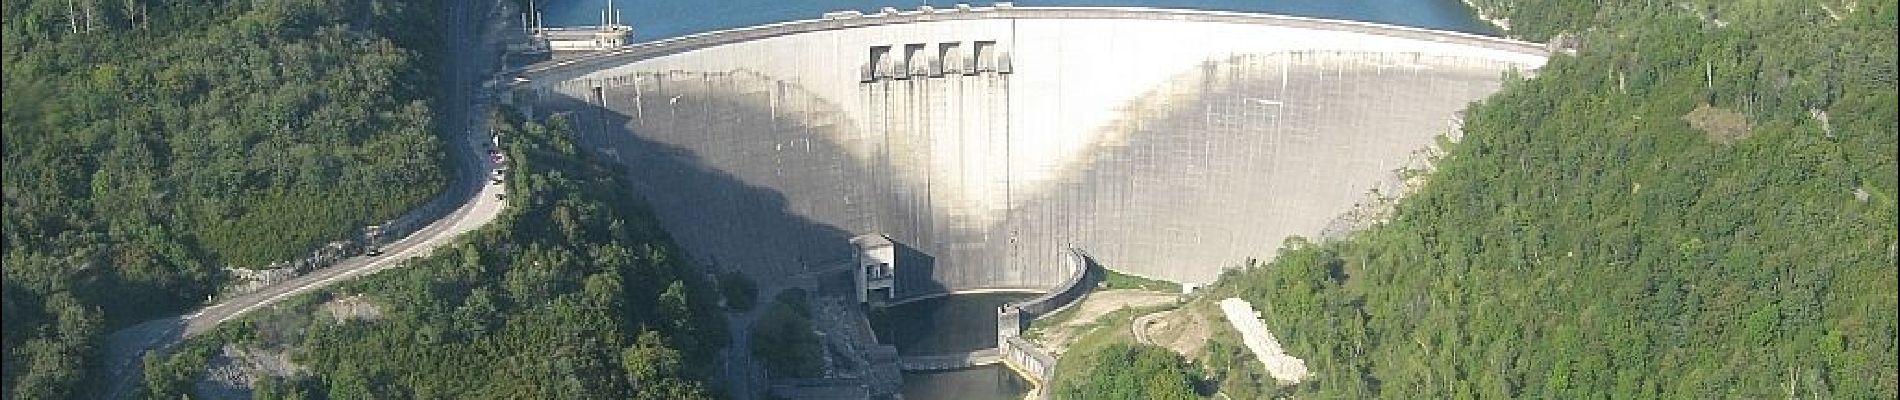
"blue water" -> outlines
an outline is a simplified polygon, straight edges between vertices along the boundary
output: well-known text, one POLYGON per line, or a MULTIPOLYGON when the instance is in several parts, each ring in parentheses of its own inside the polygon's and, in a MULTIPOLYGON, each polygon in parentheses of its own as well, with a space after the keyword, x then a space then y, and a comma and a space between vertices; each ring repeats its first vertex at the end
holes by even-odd
MULTIPOLYGON (((870 13, 888 5, 909 11, 924 3, 940 8, 952 8, 957 1, 900 2, 868 0, 614 0, 614 8, 620 10, 621 20, 634 26, 637 41, 650 41, 701 32, 792 20, 817 19, 825 12, 852 9, 870 13)), ((1078 0, 1023 0, 1013 2, 1018 6, 1133 6, 1255 12, 1362 21, 1495 35, 1495 29, 1476 19, 1472 11, 1457 0, 1078 0)), ((600 23, 599 14, 609 0, 538 0, 547 26, 591 25, 600 23)), ((974 6, 988 6, 988 1, 964 1, 974 6)))

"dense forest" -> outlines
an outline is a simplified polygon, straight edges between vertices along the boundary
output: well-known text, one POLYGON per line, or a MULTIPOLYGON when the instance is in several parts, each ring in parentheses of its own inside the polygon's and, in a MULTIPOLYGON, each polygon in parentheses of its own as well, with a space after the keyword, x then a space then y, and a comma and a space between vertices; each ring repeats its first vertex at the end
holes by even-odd
POLYGON ((431 58, 438 39, 433 22, 439 14, 433 1, 253 0, 4 0, 0 132, 4 147, 4 237, 4 380, 0 385, 8 398, 54 399, 74 396, 103 334, 138 320, 180 312, 200 302, 223 282, 222 268, 254 268, 306 254, 321 243, 350 237, 361 227, 393 217, 440 191, 447 177, 429 102, 435 88, 431 58))
POLYGON ((805 291, 799 288, 791 288, 780 292, 774 301, 752 327, 751 351, 772 377, 785 378, 817 378, 825 369, 824 349, 812 322, 813 308, 805 291))
POLYGON ((192 392, 192 383, 204 377, 207 363, 226 346, 287 354, 304 372, 262 379, 255 398, 352 399, 384 398, 673 399, 710 398, 712 391, 704 382, 719 348, 727 341, 711 279, 686 262, 642 204, 619 183, 615 167, 584 157, 559 120, 547 126, 514 120, 499 125, 513 166, 508 177, 510 209, 493 225, 473 233, 470 238, 401 267, 306 296, 191 341, 172 357, 147 359, 146 398, 175 398, 192 392), (367 304, 366 311, 339 313, 337 304, 367 304))
MULTIPOLYGON (((1557 39, 1574 46, 1576 55, 1557 55, 1532 79, 1509 78, 1505 90, 1468 110, 1464 135, 1419 190, 1401 203, 1390 220, 1344 241, 1319 243, 1291 240, 1271 264, 1225 276, 1214 293, 1241 296, 1260 307, 1291 355, 1307 359, 1316 376, 1296 386, 1266 389, 1262 396, 1355 398, 1895 398, 1896 366, 1896 188, 1896 5, 1891 1, 1640 1, 1497 0, 1477 2, 1491 14, 1509 19, 1514 33, 1535 40, 1557 39)), ((1229 393, 1257 393, 1259 377, 1224 370, 1212 372, 1229 393)))
POLYGON ((1144 344, 1111 343, 1104 346, 1066 355, 1062 362, 1080 364, 1073 372, 1076 377, 1063 380, 1053 391, 1055 398, 1067 400, 1110 399, 1185 400, 1199 398, 1194 385, 1201 381, 1200 372, 1180 355, 1161 347, 1144 344))

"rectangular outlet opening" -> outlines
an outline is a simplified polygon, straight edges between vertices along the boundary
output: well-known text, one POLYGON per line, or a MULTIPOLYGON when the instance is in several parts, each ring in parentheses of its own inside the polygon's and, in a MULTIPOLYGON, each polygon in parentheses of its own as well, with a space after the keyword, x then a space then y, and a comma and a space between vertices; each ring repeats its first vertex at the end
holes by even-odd
POLYGON ((996 71, 997 65, 997 47, 995 41, 978 41, 974 43, 974 57, 975 61, 974 70, 978 72, 992 72, 996 71))
POLYGON ((863 80, 868 82, 883 78, 887 78, 891 76, 891 72, 895 62, 890 55, 891 50, 890 46, 874 46, 869 49, 868 58, 865 68, 863 80))
POLYGON ((938 45, 938 54, 940 69, 938 74, 957 74, 962 72, 963 68, 963 54, 958 50, 962 50, 959 42, 945 42, 938 45))
POLYGON ((905 74, 911 76, 921 76, 927 74, 927 68, 929 64, 925 51, 925 44, 906 44, 904 47, 904 57, 905 74))

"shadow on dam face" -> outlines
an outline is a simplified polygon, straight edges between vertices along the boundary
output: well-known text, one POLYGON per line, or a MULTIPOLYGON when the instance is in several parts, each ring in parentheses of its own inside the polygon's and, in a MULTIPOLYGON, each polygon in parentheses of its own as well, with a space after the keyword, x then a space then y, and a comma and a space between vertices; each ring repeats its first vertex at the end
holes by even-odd
MULTIPOLYGON (((626 167, 626 180, 654 210, 656 218, 695 261, 719 270, 738 270, 764 282, 854 261, 850 237, 863 233, 809 218, 818 214, 835 218, 866 214, 867 201, 853 201, 849 181, 868 179, 861 163, 852 162, 832 139, 836 125, 809 124, 810 118, 781 117, 762 99, 721 89, 711 81, 738 78, 756 84, 763 78, 744 73, 702 75, 675 73, 648 77, 647 83, 661 92, 665 107, 647 107, 620 91, 603 88, 583 97, 559 96, 544 99, 543 106, 566 120, 583 146, 626 167), (638 111, 629 113, 614 107, 628 102, 638 111), (789 147, 801 156, 784 156, 789 147), (703 151, 713 147, 730 151, 703 151)), ((904 245, 899 260, 905 267, 896 297, 942 293, 953 290, 931 278, 938 266, 934 256, 904 245)), ((798 100, 814 108, 799 113, 836 115, 836 110, 807 95, 798 100)), ((784 96, 802 96, 794 88, 784 96)))
POLYGON ((1397 52, 1297 51, 1239 56, 1205 63, 1176 74, 1121 107, 1076 159, 1065 161, 1048 181, 1025 185, 1008 171, 941 171, 944 165, 968 169, 969 151, 1011 151, 1011 136, 1038 134, 1008 130, 931 127, 945 97, 977 95, 1008 110, 1007 75, 970 76, 956 85, 934 85, 923 79, 861 84, 863 106, 883 110, 876 121, 853 121, 841 107, 785 80, 750 72, 632 72, 614 77, 578 79, 541 95, 537 107, 567 114, 587 145, 628 166, 628 178, 679 243, 701 261, 768 280, 849 259, 849 236, 878 232, 915 247, 931 261, 899 272, 898 298, 980 288, 1044 288, 1060 281, 1059 253, 1070 246, 1084 248, 1115 270, 1179 281, 1203 282, 1249 258, 1269 259, 1288 235, 1313 235, 1376 189, 1391 190, 1405 160, 1449 130, 1466 103, 1498 90, 1504 62, 1397 52), (967 208, 952 191, 980 180, 998 180, 1009 198, 1001 209, 967 208))

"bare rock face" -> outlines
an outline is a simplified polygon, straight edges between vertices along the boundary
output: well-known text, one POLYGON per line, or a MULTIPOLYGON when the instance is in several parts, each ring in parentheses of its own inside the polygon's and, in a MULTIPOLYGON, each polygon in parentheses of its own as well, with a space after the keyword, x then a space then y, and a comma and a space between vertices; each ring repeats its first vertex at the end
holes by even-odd
POLYGON ((380 307, 374 304, 367 296, 359 294, 348 296, 340 297, 324 303, 320 307, 321 312, 331 317, 337 323, 356 321, 372 322, 381 320, 383 312, 380 307))
POLYGON ((208 399, 250 399, 258 381, 266 377, 286 378, 308 373, 307 368, 294 363, 286 350, 264 350, 236 344, 227 344, 209 362, 203 377, 194 384, 195 393, 208 399))
POLYGON ((1711 141, 1722 143, 1731 143, 1746 137, 1752 130, 1752 124, 1748 121, 1746 116, 1733 110, 1717 107, 1704 103, 1682 117, 1694 128, 1705 132, 1711 141))
POLYGON ((225 296, 239 295, 260 289, 333 264, 345 258, 362 253, 364 249, 363 240, 354 239, 330 242, 313 251, 309 256, 293 260, 275 262, 262 269, 226 268, 232 279, 225 289, 225 296))
MULTIPOLYGON (((308 368, 295 363, 289 352, 291 345, 301 337, 308 313, 268 314, 257 321, 261 342, 240 344, 234 343, 226 344, 209 361, 202 377, 194 385, 195 394, 210 399, 251 399, 258 383, 265 378, 294 378, 309 373, 308 368)), ((382 317, 382 310, 368 295, 356 294, 337 297, 316 306, 314 312, 327 317, 338 323, 379 321, 382 317)))

